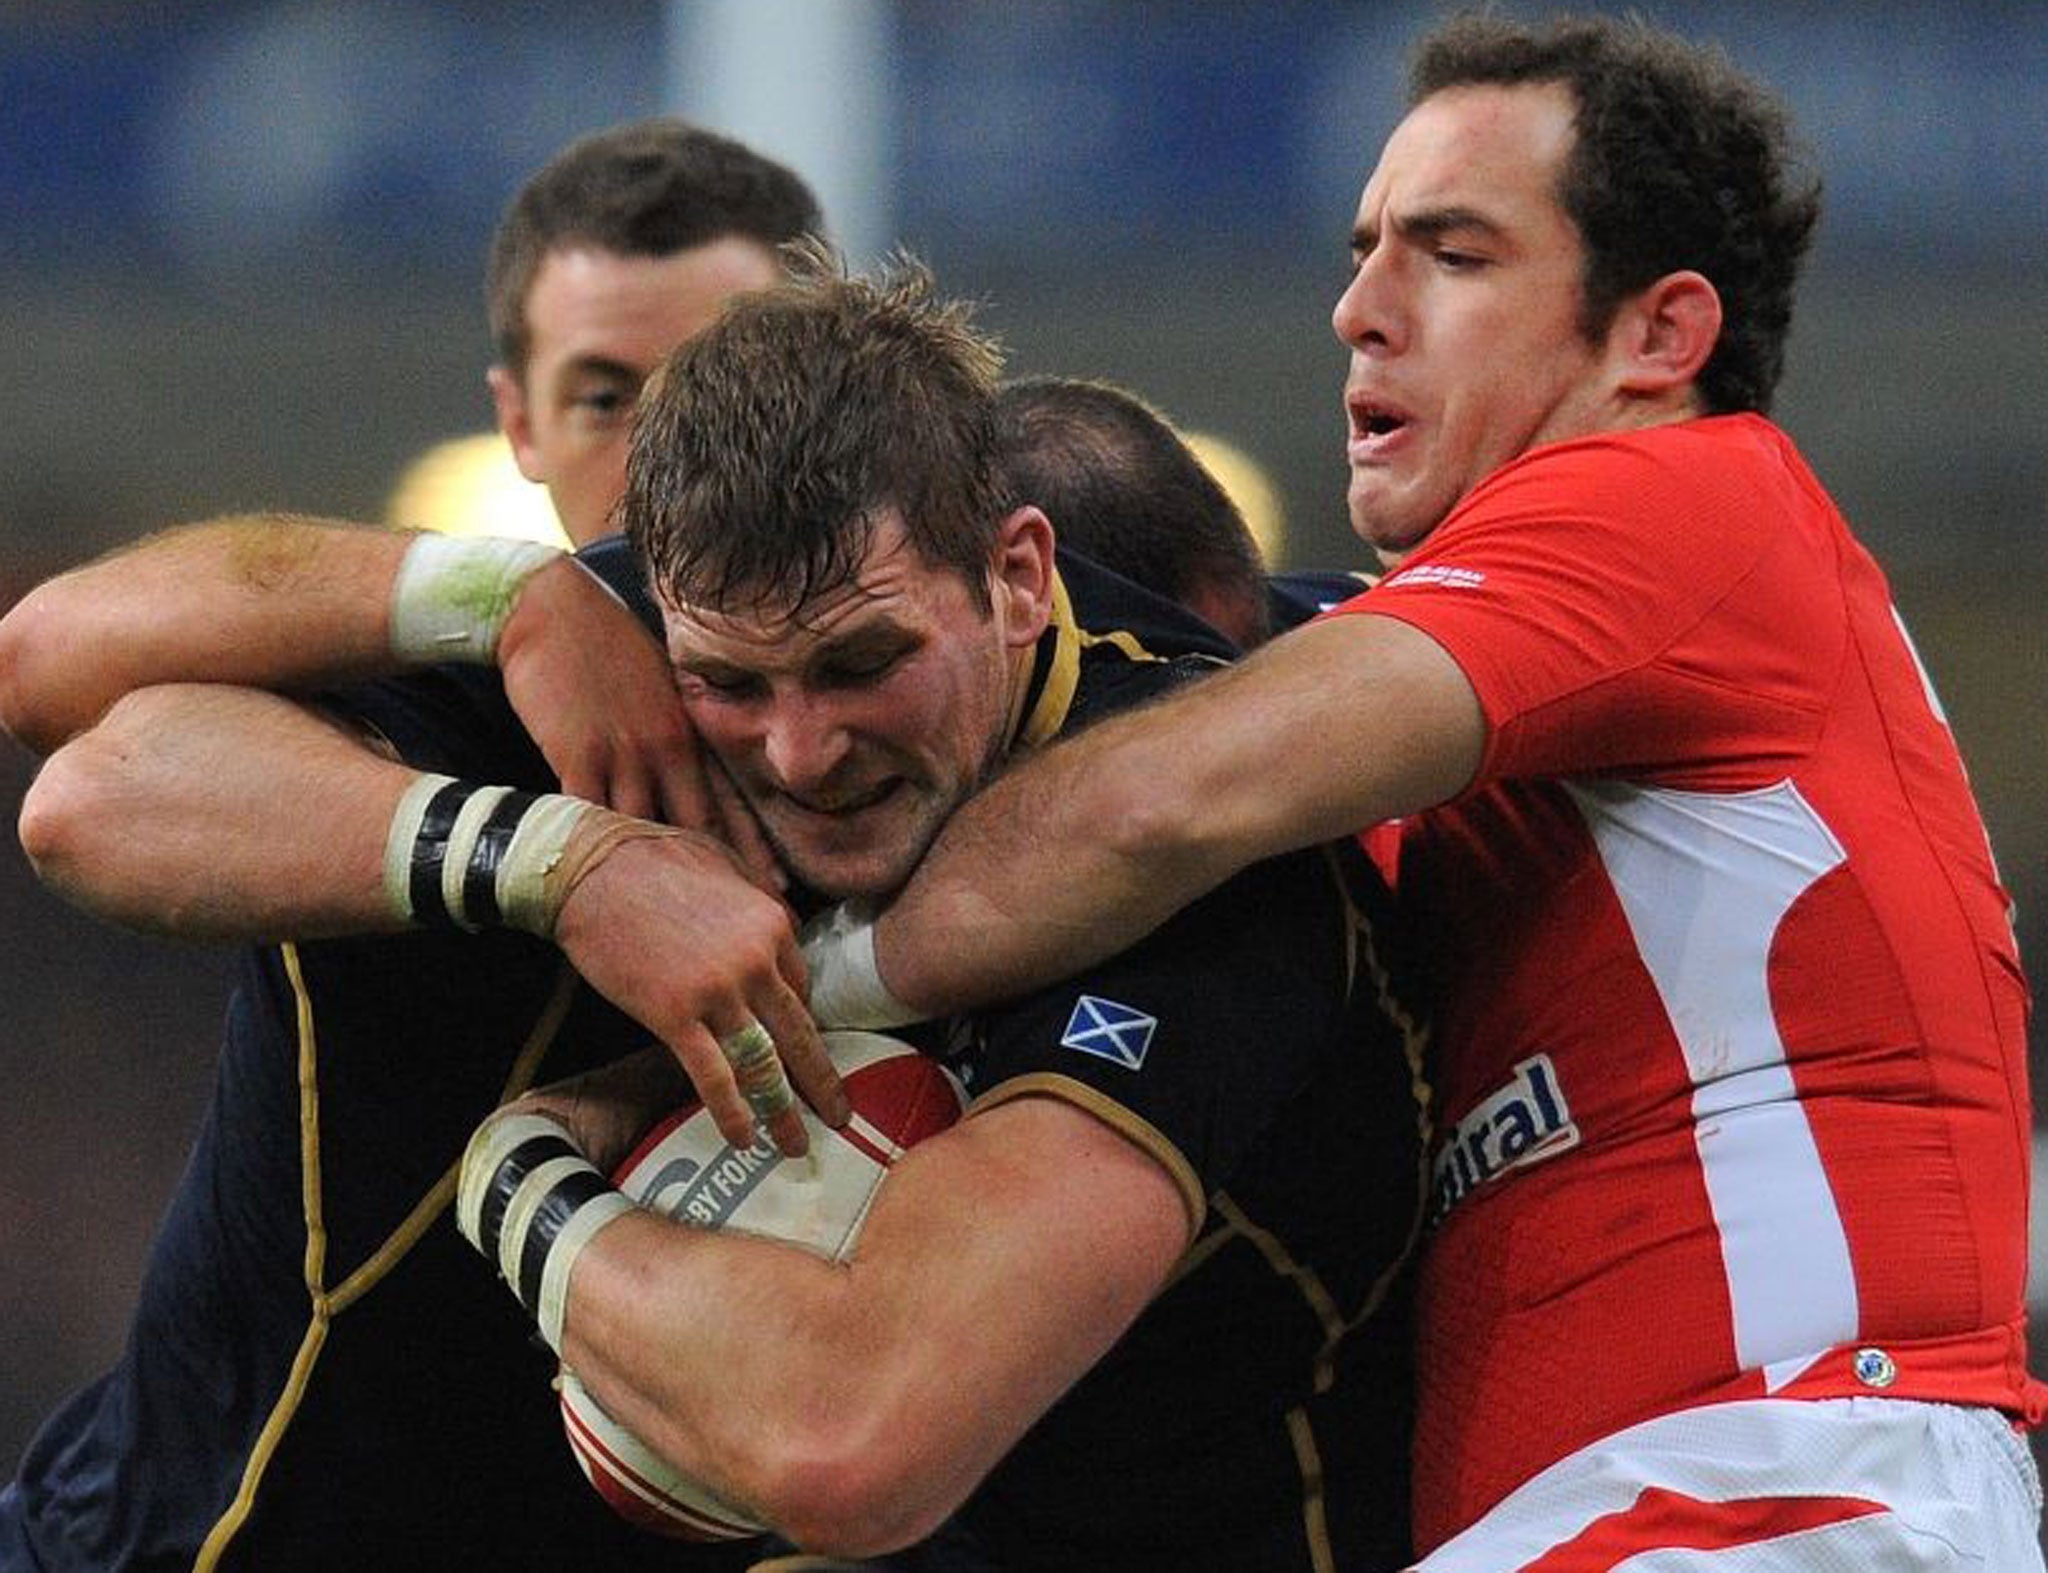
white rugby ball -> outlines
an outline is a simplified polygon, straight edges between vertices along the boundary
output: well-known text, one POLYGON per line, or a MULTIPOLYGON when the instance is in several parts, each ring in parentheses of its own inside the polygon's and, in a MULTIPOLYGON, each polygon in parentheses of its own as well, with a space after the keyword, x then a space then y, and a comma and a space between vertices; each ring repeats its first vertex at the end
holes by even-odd
MULTIPOLYGON (((832 1130, 803 1108, 812 1151, 802 1159, 786 1159, 764 1138, 750 1149, 736 1149, 722 1138, 708 1113, 694 1099, 655 1124, 614 1174, 614 1181, 631 1200, 697 1227, 735 1230, 795 1243, 837 1262, 849 1256, 882 1180, 903 1150, 957 1122, 965 1103, 961 1087, 939 1063, 891 1037, 846 1029, 822 1034, 855 1110, 848 1127, 832 1130)), ((609 1417, 565 1365, 559 1381, 563 1422, 575 1457, 595 1489, 614 1510, 639 1527, 690 1540, 730 1539, 763 1533, 766 1528, 672 1467, 609 1417)))

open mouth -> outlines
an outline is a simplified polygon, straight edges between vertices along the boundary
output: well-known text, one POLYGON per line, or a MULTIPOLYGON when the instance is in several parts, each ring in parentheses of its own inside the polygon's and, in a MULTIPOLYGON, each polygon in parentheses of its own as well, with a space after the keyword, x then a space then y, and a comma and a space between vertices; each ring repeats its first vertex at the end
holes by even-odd
POLYGON ((1352 400, 1347 403, 1353 442, 1381 440, 1392 436, 1410 424, 1410 418, 1397 407, 1371 400, 1352 400))

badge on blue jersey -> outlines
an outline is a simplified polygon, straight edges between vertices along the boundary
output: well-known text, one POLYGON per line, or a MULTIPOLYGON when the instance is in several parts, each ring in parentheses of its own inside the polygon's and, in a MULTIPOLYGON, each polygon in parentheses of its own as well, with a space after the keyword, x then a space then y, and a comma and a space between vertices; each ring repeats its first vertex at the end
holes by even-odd
POLYGON ((1159 1022, 1156 1018, 1119 1003, 1096 996, 1080 994, 1060 1040, 1062 1045, 1137 1070, 1141 1067, 1159 1022))

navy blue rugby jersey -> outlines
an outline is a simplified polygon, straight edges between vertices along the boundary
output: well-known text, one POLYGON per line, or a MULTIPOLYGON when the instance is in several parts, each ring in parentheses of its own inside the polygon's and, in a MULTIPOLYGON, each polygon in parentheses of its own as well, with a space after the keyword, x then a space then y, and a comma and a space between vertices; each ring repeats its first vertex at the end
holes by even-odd
POLYGON ((1376 576, 1367 572, 1339 570, 1290 570, 1269 575, 1267 582, 1269 612, 1274 633, 1281 633, 1312 619, 1318 615, 1363 593, 1375 582, 1376 576))
MULTIPOLYGON (((1151 1152, 1178 1182, 1199 1232, 1171 1282, 1120 1341, 1022 1440, 941 1535, 1004 1570, 1113 1569, 1123 1573, 1298 1573, 1402 1567, 1408 1559, 1407 1464, 1410 1401, 1407 1264, 1420 1227, 1424 1130, 1421 1027, 1402 998, 1403 963, 1386 889, 1349 844, 1255 864, 1126 952, 1020 1002, 953 1023, 948 1060, 969 1086, 972 1113, 1024 1094, 1065 1097, 1151 1152)), ((1127 643, 1083 636, 1062 617, 1041 641, 1040 668, 1070 664, 1070 684, 1040 683, 1027 709, 1021 742, 1038 742, 1095 714, 1138 702, 1190 674, 1190 662, 1132 660, 1127 643)), ((1114 624, 1115 601, 1092 598, 1097 635, 1114 624)))

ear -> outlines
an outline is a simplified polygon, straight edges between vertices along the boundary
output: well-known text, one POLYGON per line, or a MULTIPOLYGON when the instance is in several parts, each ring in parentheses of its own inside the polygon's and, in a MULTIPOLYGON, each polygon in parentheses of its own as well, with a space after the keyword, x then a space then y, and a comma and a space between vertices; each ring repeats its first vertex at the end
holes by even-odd
POLYGON ((498 427, 508 441, 520 473, 529 481, 545 485, 546 477, 537 471, 538 456, 534 450, 531 415, 521 379, 503 364, 494 364, 487 370, 486 379, 493 401, 498 427))
POLYGON ((1014 510, 1001 521, 991 569, 991 590, 995 613, 1001 619, 1005 643, 1016 649, 1035 643, 1052 616, 1054 573, 1054 534, 1049 518, 1037 507, 1027 506, 1014 510))
POLYGON ((1610 351, 1619 357, 1616 387, 1622 394, 1655 400, 1680 397, 1690 401, 1695 381, 1718 343, 1722 324, 1722 305, 1712 283, 1696 271, 1682 270, 1661 277, 1622 306, 1609 341, 1610 351))

